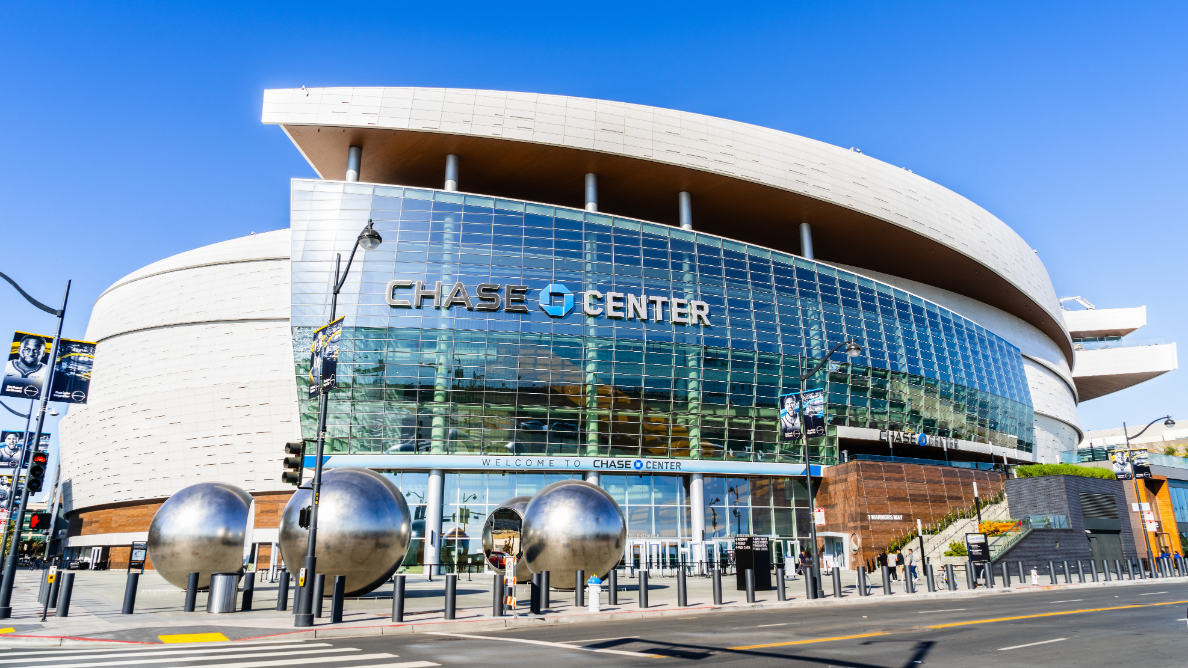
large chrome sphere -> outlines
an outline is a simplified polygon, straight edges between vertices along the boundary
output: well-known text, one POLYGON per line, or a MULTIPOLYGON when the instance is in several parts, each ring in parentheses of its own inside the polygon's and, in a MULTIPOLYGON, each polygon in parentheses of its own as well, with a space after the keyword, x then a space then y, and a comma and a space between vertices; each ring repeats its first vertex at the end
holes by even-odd
POLYGON ((187 588, 189 572, 199 572, 199 588, 209 588, 211 573, 239 571, 242 567, 246 528, 252 499, 248 493, 233 485, 225 483, 199 483, 183 489, 167 499, 154 516, 148 532, 148 550, 153 567, 170 583, 182 589, 187 588))
POLYGON ((565 480, 548 485, 534 496, 525 509, 521 539, 526 562, 533 573, 550 571, 550 585, 562 589, 573 589, 575 570, 583 569, 587 576, 605 576, 623 556, 626 533, 626 524, 621 510, 611 496, 597 485, 578 480, 565 480))
POLYGON ((530 581, 532 573, 523 557, 522 544, 522 526, 524 512, 532 496, 517 496, 505 501, 492 511, 484 524, 482 538, 483 554, 495 573, 504 574, 504 559, 508 556, 517 557, 516 580, 521 583, 530 581))
MULTIPOLYGON (((334 575, 346 575, 346 595, 359 595, 369 592, 388 580, 401 564, 409 547, 411 535, 411 514, 400 490, 389 478, 368 469, 346 467, 327 470, 323 473, 319 508, 316 551, 317 571, 326 575, 325 593, 332 594, 334 575)), ((312 492, 308 487, 296 490, 283 511, 279 535, 282 556, 287 569, 296 574, 303 566, 308 540, 308 530, 298 525, 300 509, 312 505, 312 492)))

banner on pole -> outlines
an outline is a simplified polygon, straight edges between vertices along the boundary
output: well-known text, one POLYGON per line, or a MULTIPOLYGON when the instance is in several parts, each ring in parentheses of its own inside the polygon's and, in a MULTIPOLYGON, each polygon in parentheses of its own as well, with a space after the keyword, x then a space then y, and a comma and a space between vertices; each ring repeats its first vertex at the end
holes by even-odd
POLYGON ((0 436, 0 469, 17 469, 22 445, 25 445, 25 461, 21 467, 26 469, 33 452, 37 451, 48 452, 50 443, 50 433, 42 432, 39 446, 35 448, 32 447, 33 432, 13 431, 1 431, 0 436))
POLYGON ((81 404, 87 403, 96 347, 96 343, 62 338, 60 342, 50 395, 50 401, 81 404))
POLYGON ((780 395, 780 433, 783 440, 795 441, 802 438, 801 430, 804 429, 807 437, 825 436, 826 432, 824 390, 812 390, 801 393, 797 392, 780 395))
POLYGON ((321 394, 327 394, 336 387, 337 364, 341 340, 343 316, 320 328, 314 332, 311 347, 308 399, 314 399, 321 394))
MULTIPOLYGON (((0 392, 1 396, 40 399, 49 367, 49 360, 54 337, 16 331, 11 347, 0 392)), ((67 403, 86 403, 97 343, 63 339, 59 348, 49 400, 67 403)))

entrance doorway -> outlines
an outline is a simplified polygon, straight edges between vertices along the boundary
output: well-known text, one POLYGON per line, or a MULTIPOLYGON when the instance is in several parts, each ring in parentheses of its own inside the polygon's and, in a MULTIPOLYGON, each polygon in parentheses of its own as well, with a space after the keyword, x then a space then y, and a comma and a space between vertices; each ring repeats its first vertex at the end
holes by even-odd
POLYGON ((1092 559, 1099 564, 1103 559, 1110 562, 1123 559, 1122 545, 1119 531, 1091 531, 1087 536, 1089 540, 1092 559))

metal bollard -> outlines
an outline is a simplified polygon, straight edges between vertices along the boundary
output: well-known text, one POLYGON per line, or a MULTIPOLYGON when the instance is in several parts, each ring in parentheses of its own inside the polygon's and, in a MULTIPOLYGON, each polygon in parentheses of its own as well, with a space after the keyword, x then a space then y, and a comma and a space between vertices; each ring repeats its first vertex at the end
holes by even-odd
POLYGON ((972 561, 967 561, 966 568, 966 576, 968 589, 972 590, 976 589, 976 584, 973 567, 972 566, 972 561))
POLYGON ((1084 572, 1081 560, 1078 559, 1076 563, 1078 571, 1078 578, 1080 584, 1084 584, 1086 581, 1084 572))
POLYGON ((276 611, 283 611, 287 610, 289 585, 289 574, 287 570, 281 570, 279 574, 278 595, 276 607, 276 611))
POLYGON ((324 602, 325 580, 325 574, 319 573, 315 575, 313 584, 314 588, 313 594, 314 596, 314 616, 321 619, 324 615, 324 602))
POLYGON ((547 571, 542 571, 541 583, 541 609, 546 610, 550 608, 551 604, 550 600, 551 590, 550 580, 551 576, 551 572, 546 570, 547 571))
POLYGON ((127 577, 125 593, 122 610, 122 614, 133 614, 137 591, 139 577, 140 573, 130 572, 127 577))
POLYGON ((493 588, 492 617, 504 617, 504 612, 505 588, 503 576, 495 572, 494 577, 493 588))
POLYGON ((1091 559, 1090 562, 1093 581, 1095 583, 1099 581, 1099 578, 1095 560, 1091 559))
POLYGON ((1002 575, 1003 587, 1009 589, 1011 585, 1009 569, 1009 564, 1005 560, 1002 564, 1002 575))
POLYGON ((608 605, 618 605, 617 598, 618 589, 617 582, 617 569, 612 568, 608 574, 609 585, 608 594, 608 605))
MULTIPOLYGON (((677 589, 678 607, 687 607, 687 587, 685 570, 682 565, 677 572, 677 589)), ((783 572, 780 568, 778 572, 783 572)))
POLYGON ((1054 585, 1057 584, 1057 578, 1055 569, 1053 561, 1049 561, 1049 568, 1050 584, 1054 585))
POLYGON ((1071 573, 1069 569, 1069 565, 1067 560, 1063 560, 1063 572, 1066 585, 1067 584, 1071 584, 1071 573))
POLYGON ((1124 579, 1122 572, 1121 561, 1115 558, 1114 563, 1117 575, 1117 579, 1120 581, 1124 579))
POLYGON ((1133 562, 1131 558, 1127 558, 1126 562, 1129 578, 1132 582, 1135 578, 1135 572, 1133 566, 1133 562))
POLYGON ((333 581, 332 589, 331 612, 331 616, 330 623, 335 624, 342 622, 344 609, 345 587, 345 576, 339 575, 335 575, 333 581))
POLYGON ((532 574, 530 585, 530 595, 529 599, 530 605, 530 615, 541 615, 541 584, 542 576, 540 573, 532 574))
POLYGON ((1104 559, 1102 561, 1103 565, 1102 569, 1104 581, 1109 583, 1112 579, 1112 574, 1110 570, 1108 560, 1104 559))
POLYGON ((713 599, 714 605, 722 605, 722 591, 721 570, 715 569, 712 573, 713 599))
POLYGON ((49 586, 47 594, 48 597, 46 605, 47 608, 55 607, 57 602, 60 587, 62 571, 59 571, 53 582, 49 586))
POLYGON ((995 588, 995 577, 992 562, 985 562, 983 569, 987 588, 995 588))
POLYGON ((244 575, 242 600, 241 605, 241 611, 251 611, 254 597, 255 583, 256 572, 249 572, 244 575))
POLYGON ((1025 584, 1027 581, 1023 563, 1021 560, 1017 562, 1018 568, 1018 575, 1020 583, 1025 584))
POLYGON ((957 587, 957 583, 955 579, 955 570, 951 564, 947 564, 943 567, 946 574, 946 583, 948 590, 955 591, 957 587))
POLYGON ((639 573, 639 608, 648 608, 648 570, 641 570, 639 573))
POLYGON ((843 597, 840 571, 840 567, 836 566, 832 569, 833 589, 833 594, 834 598, 839 598, 843 597))
POLYGON ((785 570, 782 566, 777 568, 776 572, 777 588, 777 601, 786 601, 785 580, 785 570))
POLYGON ((450 573, 445 575, 445 603, 444 618, 447 620, 454 620, 456 616, 456 598, 457 574, 450 573))
POLYGON ((882 565, 881 568, 883 594, 888 595, 892 594, 890 575, 890 568, 886 565, 882 565))
POLYGON ((192 572, 188 574, 185 602, 183 612, 195 612, 196 600, 200 575, 198 572, 192 572))
POLYGON ((406 575, 395 575, 393 579, 393 585, 392 621, 400 623, 404 621, 404 607, 405 599, 406 575))
POLYGON ((582 568, 575 571, 575 608, 582 608, 586 607, 585 596, 585 572, 582 568))
POLYGON ((745 582, 747 601, 749 603, 753 603, 756 601, 755 594, 755 581, 753 569, 749 568, 745 570, 745 582))
POLYGON ((63 582, 60 591, 60 596, 56 608, 56 617, 68 617, 69 609, 71 600, 73 583, 74 583, 75 573, 69 572, 62 576, 63 582))
POLYGON ((804 570, 804 577, 806 588, 806 600, 812 600, 816 598, 816 588, 811 567, 806 567, 804 570))

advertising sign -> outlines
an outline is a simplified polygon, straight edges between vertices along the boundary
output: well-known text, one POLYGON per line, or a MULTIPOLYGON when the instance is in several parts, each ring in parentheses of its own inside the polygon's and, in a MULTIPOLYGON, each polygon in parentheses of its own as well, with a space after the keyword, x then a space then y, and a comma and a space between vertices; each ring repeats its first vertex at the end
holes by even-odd
POLYGON ((13 475, 0 475, 0 503, 6 503, 11 498, 19 499, 20 495, 23 493, 25 476, 20 476, 14 490, 12 481, 13 475))
POLYGON ((17 331, 14 336, 5 370, 3 382, 0 386, 0 395, 11 397, 39 398, 42 386, 48 371, 48 365, 53 337, 17 331))
POLYGON ((138 569, 143 572, 145 568, 145 564, 147 559, 147 542, 132 542, 130 552, 130 558, 128 570, 138 569))
POLYGON ((825 405, 824 390, 811 390, 801 393, 788 393, 780 396, 780 433, 783 440, 798 440, 802 438, 801 429, 805 429, 807 437, 822 436, 826 434, 824 409, 825 405))
POLYGON ((1117 480, 1150 479, 1152 475, 1149 462, 1149 453, 1144 450, 1121 450, 1111 453, 1114 472, 1117 480))
MULTIPOLYGON (((32 432, 27 433, 22 431, 1 431, 0 436, 0 470, 17 468, 22 443, 26 443, 26 438, 32 439, 32 432)), ((42 432, 39 446, 36 450, 44 452, 48 451, 50 442, 50 433, 42 432)), ((23 468, 27 468, 29 459, 34 449, 26 446, 25 462, 23 468)))
POLYGON ((309 378, 309 399, 314 399, 320 394, 327 394, 336 387, 336 380, 337 364, 341 340, 343 316, 313 332, 313 340, 311 346, 311 362, 309 378))
POLYGON ((1145 450, 1141 451, 1131 451, 1130 456, 1131 469, 1134 477, 1137 479, 1151 479, 1152 477, 1149 460, 1149 453, 1145 450))
POLYGON ((990 560, 987 538, 985 534, 979 533, 967 533, 965 535, 969 559, 974 562, 986 562, 990 560))
POLYGON ((738 591, 746 591, 746 569, 752 569, 755 589, 759 591, 771 591, 771 563, 769 538, 765 536, 743 535, 736 535, 734 541, 734 550, 736 570, 736 586, 738 591))
POLYGON ((97 343, 65 339, 60 340, 50 397, 50 401, 81 404, 87 403, 96 347, 97 343))

